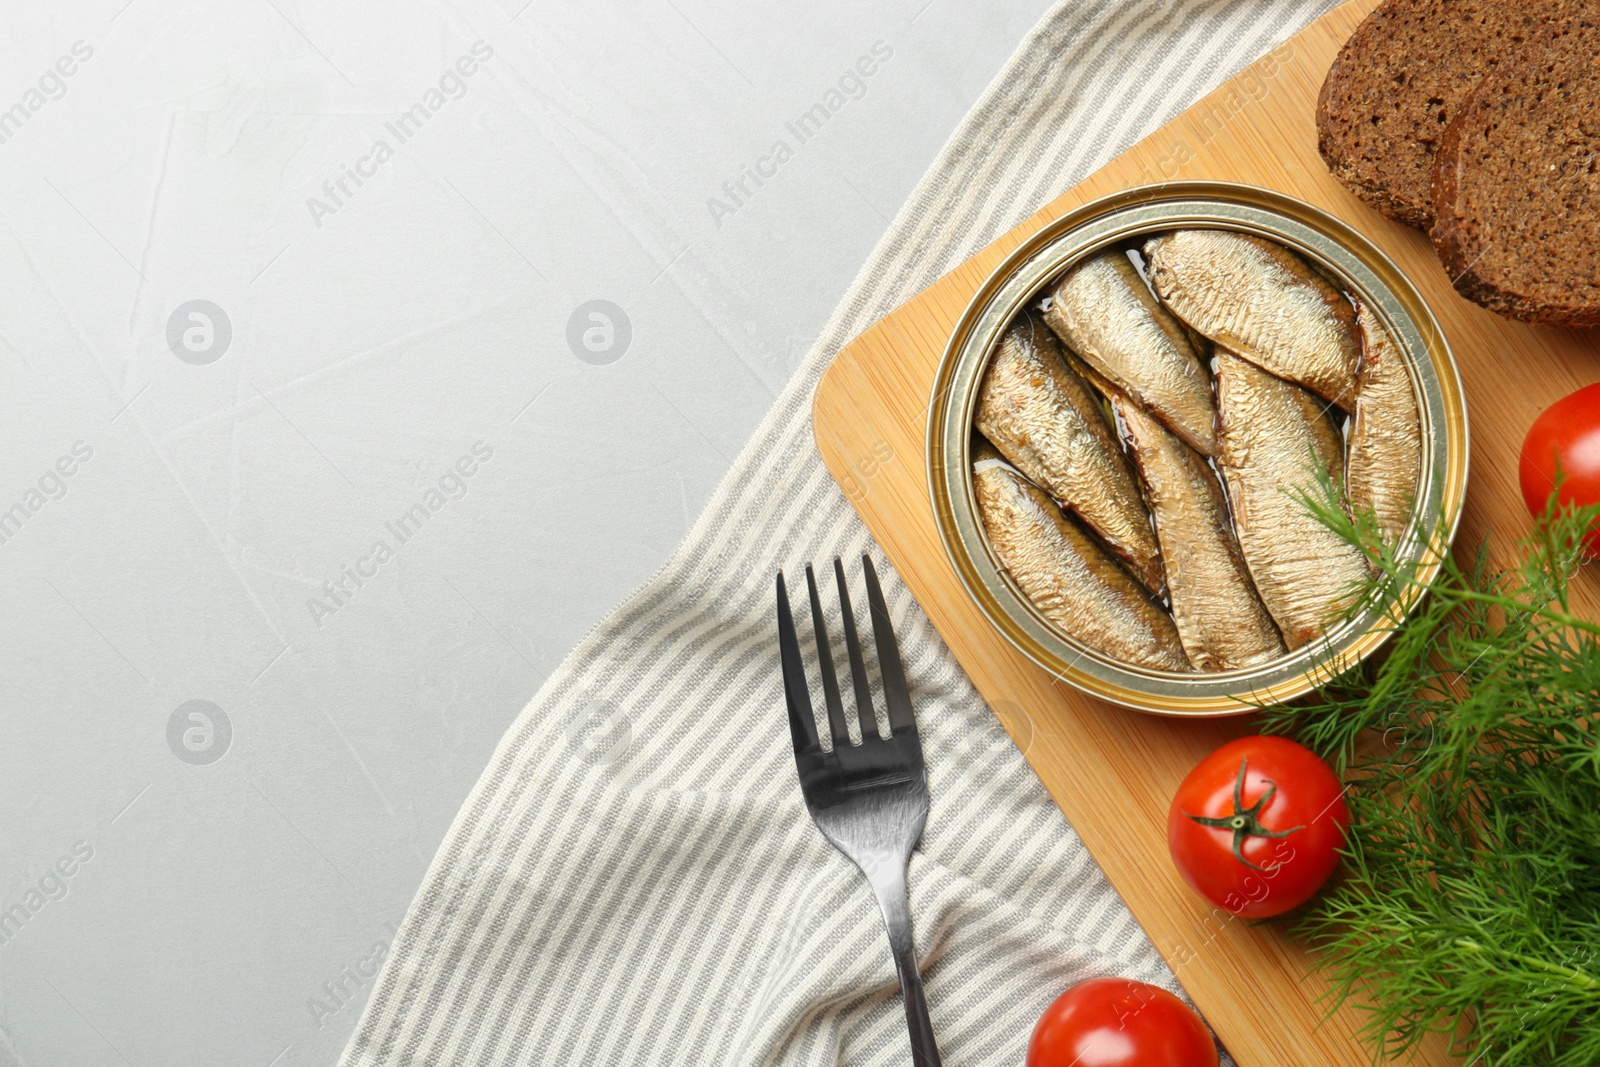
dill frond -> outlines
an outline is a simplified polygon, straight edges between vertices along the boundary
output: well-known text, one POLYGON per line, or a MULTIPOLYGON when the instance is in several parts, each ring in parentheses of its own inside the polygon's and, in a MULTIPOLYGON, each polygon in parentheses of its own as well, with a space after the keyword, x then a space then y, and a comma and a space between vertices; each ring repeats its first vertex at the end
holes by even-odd
MULTIPOLYGON (((1314 704, 1265 709, 1264 729, 1293 736, 1326 757, 1349 782, 1352 820, 1343 875, 1298 920, 1333 980, 1332 1005, 1349 1000, 1364 1009, 1375 1059, 1403 1057, 1433 1030, 1454 1035, 1468 1062, 1495 1067, 1590 1067, 1600 1063, 1600 624, 1571 613, 1567 585, 1582 564, 1583 538, 1600 509, 1557 509, 1553 503, 1509 570, 1495 569, 1482 549, 1468 564, 1446 554, 1440 575, 1394 631, 1382 657, 1327 685, 1314 704)), ((1370 603, 1416 588, 1414 572, 1377 538, 1373 522, 1308 495, 1306 506, 1367 554, 1375 570, 1370 603)))

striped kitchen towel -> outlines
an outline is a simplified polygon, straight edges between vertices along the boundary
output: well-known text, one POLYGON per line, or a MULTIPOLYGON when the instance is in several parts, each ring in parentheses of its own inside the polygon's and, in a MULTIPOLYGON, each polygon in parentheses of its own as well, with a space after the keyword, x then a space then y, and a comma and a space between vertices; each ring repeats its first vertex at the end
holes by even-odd
MULTIPOLYGON (((817 834, 803 807, 790 752, 775 639, 772 582, 776 570, 872 550, 867 533, 816 454, 808 417, 819 374, 847 340, 1329 7, 1328 0, 1067 0, 1045 15, 955 133, 880 242, 809 355, 668 565, 575 649, 515 721, 449 831, 412 904, 342 1065, 902 1065, 910 1059, 894 972, 876 905, 861 875, 817 834)), ((932 807, 922 848, 910 863, 911 902, 931 1013, 946 1065, 1020 1064, 1033 1020, 1054 996, 1075 981, 1112 972, 1178 989, 1173 977, 895 575, 880 561, 927 753, 932 807)))

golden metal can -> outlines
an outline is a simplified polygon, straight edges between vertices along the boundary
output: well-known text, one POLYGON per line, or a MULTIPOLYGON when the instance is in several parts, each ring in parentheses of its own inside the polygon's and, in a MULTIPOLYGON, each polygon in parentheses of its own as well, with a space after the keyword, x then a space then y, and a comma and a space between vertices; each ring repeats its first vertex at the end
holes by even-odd
POLYGON ((1309 204, 1263 188, 1220 182, 1184 182, 1134 188, 1082 206, 1044 227, 1009 256, 982 285, 956 324, 935 379, 927 431, 928 478, 937 527, 955 571, 990 621, 1011 643, 1055 676, 1095 696, 1139 710, 1170 716, 1204 717, 1243 714, 1258 706, 1301 697, 1376 652, 1435 577, 1457 530, 1465 495, 1469 461, 1468 417, 1459 374, 1446 339, 1421 295, 1388 256, 1352 227, 1309 204), (1399 552, 1413 579, 1387 603, 1365 607, 1320 640, 1266 665, 1226 672, 1185 674, 1128 666, 1078 642, 1045 620, 1007 574, 986 540, 973 496, 970 453, 974 411, 981 377, 1006 325, 1064 270, 1085 257, 1132 238, 1180 228, 1228 229, 1276 241, 1321 267, 1381 318, 1403 351, 1420 412, 1424 451, 1416 504, 1399 552))

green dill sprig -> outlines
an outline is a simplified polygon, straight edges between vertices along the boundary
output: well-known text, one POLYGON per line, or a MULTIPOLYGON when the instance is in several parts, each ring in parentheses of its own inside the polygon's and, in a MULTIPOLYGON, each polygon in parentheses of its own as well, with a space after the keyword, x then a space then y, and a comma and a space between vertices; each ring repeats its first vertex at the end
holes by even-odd
POLYGON ((1333 979, 1333 1004, 1351 1000, 1368 1012, 1367 1031, 1377 1058, 1404 1056, 1432 1031, 1450 1033, 1469 1062, 1501 1067, 1589 1067, 1600 1062, 1600 624, 1572 613, 1567 586, 1582 564, 1583 535, 1600 516, 1600 508, 1548 510, 1511 569, 1494 569, 1483 549, 1465 566, 1445 552, 1438 578, 1425 592, 1416 586, 1415 565, 1381 543, 1370 515, 1352 517, 1330 497, 1306 502, 1321 519, 1367 554, 1375 573, 1366 603, 1391 603, 1416 594, 1412 613, 1390 623, 1393 633, 1382 657, 1324 686, 1314 704, 1266 709, 1263 728, 1292 735, 1330 760, 1348 782, 1352 820, 1344 874, 1299 920, 1333 979))

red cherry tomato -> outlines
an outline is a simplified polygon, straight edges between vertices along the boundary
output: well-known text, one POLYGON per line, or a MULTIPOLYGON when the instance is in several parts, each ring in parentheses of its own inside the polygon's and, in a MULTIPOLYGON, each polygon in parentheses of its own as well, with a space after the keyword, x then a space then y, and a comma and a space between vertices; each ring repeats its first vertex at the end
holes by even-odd
POLYGON ((1309 749, 1279 736, 1242 737, 1221 747, 1197 765, 1180 786, 1169 811, 1168 834, 1171 855, 1182 877, 1200 894, 1233 914, 1253 918, 1276 916, 1294 908, 1313 896, 1336 868, 1350 818, 1343 787, 1331 768, 1309 749))
POLYGON ((1219 1059, 1213 1039, 1198 1016, 1177 997, 1158 987, 1126 979, 1100 978, 1079 983, 1065 992, 1042 1013, 1029 1044, 1025 1067, 1217 1067, 1219 1059))
MULTIPOLYGON (((1600 382, 1581 389, 1552 405, 1532 425, 1522 448, 1519 472, 1522 492, 1531 513, 1536 517, 1544 515, 1550 495, 1556 490, 1558 462, 1562 479, 1559 500, 1561 504, 1581 507, 1600 503, 1600 382)), ((1600 557, 1600 525, 1592 529, 1585 543, 1590 558, 1600 557)))

